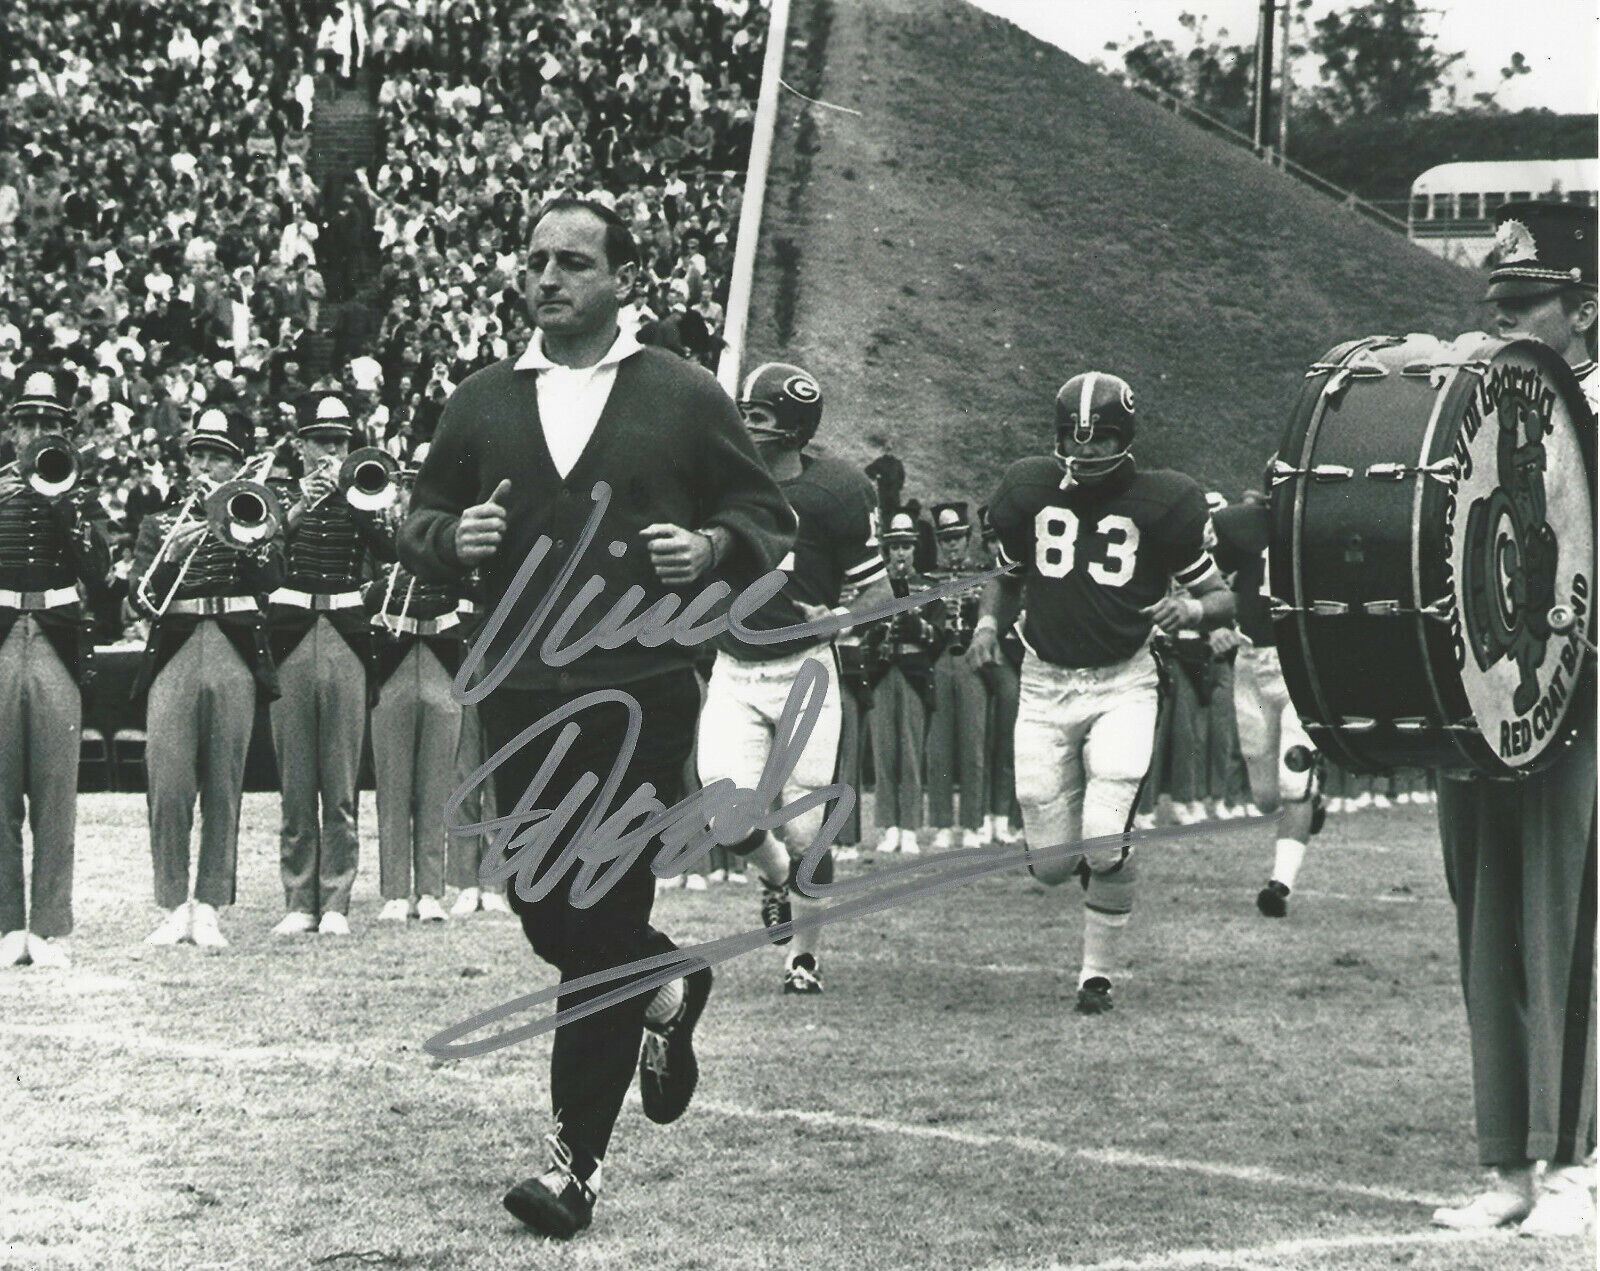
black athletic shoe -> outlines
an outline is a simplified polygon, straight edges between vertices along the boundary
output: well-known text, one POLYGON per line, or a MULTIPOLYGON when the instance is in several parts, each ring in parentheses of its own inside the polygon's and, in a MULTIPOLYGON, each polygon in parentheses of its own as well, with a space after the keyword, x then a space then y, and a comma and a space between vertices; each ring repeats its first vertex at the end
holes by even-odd
POLYGON ((768 930, 770 942, 776 945, 788 944, 792 939, 792 928, 775 934, 771 934, 774 928, 792 922, 792 908, 789 888, 785 883, 775 887, 763 880, 761 895, 761 916, 764 927, 768 930))
POLYGON ((553 1133, 548 1138, 551 1147, 552 1165, 544 1174, 524 1180, 509 1190, 503 1198, 504 1207, 531 1230, 560 1239, 568 1239, 591 1224, 596 1195, 573 1171, 571 1149, 553 1133))
POLYGON ((1271 880, 1259 892, 1256 899, 1257 908, 1264 917, 1281 918, 1286 916, 1287 908, 1287 900, 1291 889, 1278 880, 1271 880))
POLYGON ((809 953, 799 953, 790 959, 785 969, 784 982, 784 993, 789 994, 821 994, 823 990, 820 968, 815 956, 809 953))
POLYGON ((1075 1009, 1077 1013, 1085 1015, 1095 1015, 1109 1012, 1113 1009, 1111 983, 1105 976, 1095 976, 1086 981, 1078 990, 1075 1009))
POLYGON ((655 1123, 667 1124, 676 1120, 688 1106, 698 1082, 698 1066, 692 1045, 693 1031, 705 1007, 714 980, 708 965, 685 976, 683 1004, 677 1016, 659 1029, 647 1029, 639 1063, 640 1089, 644 1113, 655 1123))

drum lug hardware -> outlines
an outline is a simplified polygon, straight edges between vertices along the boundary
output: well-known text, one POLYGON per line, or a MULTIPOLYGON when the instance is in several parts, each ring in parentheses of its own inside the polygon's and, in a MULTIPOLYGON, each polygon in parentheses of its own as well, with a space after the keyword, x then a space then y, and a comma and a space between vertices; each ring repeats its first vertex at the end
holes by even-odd
POLYGON ((1392 724, 1396 731, 1403 733, 1416 733, 1428 731, 1431 726, 1430 721, 1424 717, 1402 717, 1392 720, 1392 724))
POLYGON ((1365 472, 1367 478, 1376 480, 1401 481, 1413 476, 1420 475, 1431 477, 1452 488, 1457 484, 1459 472, 1455 459, 1445 458, 1426 465, 1410 466, 1399 463, 1379 463, 1368 466, 1365 472))
POLYGON ((1452 596, 1447 595, 1417 610, 1417 614, 1426 619, 1444 622, 1449 622, 1454 606, 1454 600, 1452 596))
POLYGON ((1369 616, 1399 616, 1402 612, 1402 602, 1397 599, 1384 599, 1364 602, 1362 606, 1363 612, 1369 616))
POLYGON ((1331 600, 1314 600, 1309 607, 1297 607, 1277 598, 1269 598, 1269 609, 1271 618, 1275 620, 1290 617, 1294 615, 1308 613, 1318 616, 1343 616, 1348 614, 1349 608, 1347 603, 1331 600))
POLYGON ((1444 458, 1423 466, 1416 470, 1435 479, 1451 488, 1456 487, 1459 477, 1459 466, 1454 458, 1444 458))
POLYGON ((1369 717, 1353 716, 1345 716, 1335 727, 1341 731, 1355 733, 1372 731, 1377 725, 1377 720, 1369 717))
POLYGON ((1348 466, 1328 464, 1320 464, 1308 469, 1300 469, 1292 467, 1281 460, 1274 460, 1271 473, 1270 484, 1276 486, 1297 477, 1309 475, 1314 481, 1321 483, 1329 483, 1351 479, 1354 475, 1354 470, 1348 466))

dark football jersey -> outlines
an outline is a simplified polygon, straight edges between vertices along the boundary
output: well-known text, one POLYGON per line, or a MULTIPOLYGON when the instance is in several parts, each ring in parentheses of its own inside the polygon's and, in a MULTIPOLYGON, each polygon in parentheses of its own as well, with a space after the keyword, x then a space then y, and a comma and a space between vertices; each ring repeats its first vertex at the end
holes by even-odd
POLYGON ((1212 518, 1217 541, 1214 554, 1219 570, 1231 576, 1231 584, 1236 596, 1236 622, 1241 633, 1257 647, 1273 647, 1274 641, 1266 581, 1269 513, 1264 505, 1239 504, 1220 509, 1212 518))
POLYGON ((1001 559, 1024 579, 1024 613, 1020 634, 1030 650, 1049 663, 1074 667, 1099 667, 1127 660, 1148 640, 1152 622, 1139 611, 1166 596, 1171 580, 1191 586, 1216 570, 1203 539, 1208 506, 1199 485, 1188 476, 1170 470, 1137 471, 1094 486, 1062 490, 1063 471, 1052 457, 1023 458, 1007 469, 990 503, 990 519, 998 536, 1001 559))
MULTIPOLYGON (((785 589, 744 622, 750 630, 769 630, 803 623, 806 619, 797 602, 832 608, 839 605, 845 588, 855 589, 883 578, 886 568, 873 527, 872 513, 877 503, 874 488, 862 472, 841 460, 827 455, 802 455, 803 472, 780 486, 799 521, 794 546, 778 567, 790 577, 785 589)), ((820 642, 814 639, 752 646, 726 635, 718 638, 717 648, 743 660, 762 661, 791 655, 820 642)))

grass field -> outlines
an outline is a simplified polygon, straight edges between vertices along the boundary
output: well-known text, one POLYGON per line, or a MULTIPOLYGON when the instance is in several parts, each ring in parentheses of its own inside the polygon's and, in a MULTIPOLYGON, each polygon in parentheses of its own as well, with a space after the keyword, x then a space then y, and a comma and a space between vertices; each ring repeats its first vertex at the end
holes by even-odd
MULTIPOLYGON (((81 802, 75 968, 0 972, 5 1182, 0 1188, 0 1264, 7 1268, 581 1267, 682 1269, 857 1268, 1549 1268, 1593 1265, 1591 1243, 1535 1244, 1504 1232, 1467 1240, 1428 1228, 1430 1207, 1474 1185, 1465 1030, 1431 808, 1343 816, 1316 842, 1286 922, 1259 919, 1251 902, 1268 860, 1259 830, 1151 846, 1116 1012, 1088 1020, 1071 1013, 1080 916, 1075 896, 1008 875, 833 929, 822 999, 781 997, 776 950, 725 965, 701 1031, 702 1084, 688 1115, 667 1131, 624 1109, 594 1230, 564 1247, 525 1233, 498 1205, 503 1188, 541 1164, 548 1040, 453 1064, 433 1061, 421 1044, 436 1029, 550 980, 510 920, 481 917, 425 929, 376 925, 375 845, 368 841, 348 939, 270 936, 279 909, 274 795, 247 795, 238 905, 224 916, 234 947, 217 955, 141 945, 154 920, 140 796, 94 794, 81 802)), ((755 922, 753 887, 665 894, 656 917, 680 941, 732 934, 755 922)))

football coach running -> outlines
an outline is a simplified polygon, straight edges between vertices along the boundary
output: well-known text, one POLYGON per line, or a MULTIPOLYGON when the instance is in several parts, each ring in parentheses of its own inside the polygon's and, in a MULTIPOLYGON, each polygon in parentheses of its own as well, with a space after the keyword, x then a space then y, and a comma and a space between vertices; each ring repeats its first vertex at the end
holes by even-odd
MULTIPOLYGON (((676 591, 688 603, 716 575, 737 589, 778 565, 793 543, 796 519, 748 439, 737 408, 706 371, 664 350, 644 347, 618 321, 637 273, 637 249, 624 223, 602 204, 562 197, 544 205, 532 227, 525 286, 537 331, 526 352, 471 375, 452 393, 417 481, 399 545, 401 561, 420 578, 454 582, 478 567, 486 613, 496 611, 532 551, 544 553, 525 588, 519 585, 478 669, 497 668, 544 600, 571 579, 566 595, 595 593, 578 624, 581 634, 632 590, 637 615, 676 591), (603 504, 598 533, 585 534, 586 523, 603 504)), ((533 1230, 565 1239, 589 1224, 611 1133, 637 1063, 645 1113, 660 1124, 677 1119, 689 1101, 697 1075, 691 1036, 710 992, 712 973, 705 967, 663 988, 556 1027, 551 1058, 552 1168, 508 1191, 505 1206, 533 1230), (640 1057, 648 1010, 651 1033, 640 1057)), ((700 702, 689 649, 676 643, 593 648, 565 665, 548 665, 541 632, 479 706, 491 755, 550 713, 597 689, 621 689, 642 708, 642 728, 618 789, 617 803, 646 781, 664 806, 679 801, 700 702)), ((576 863, 536 902, 509 895, 533 950, 559 970, 563 983, 677 947, 650 924, 654 882, 649 849, 593 904, 579 909, 568 901, 576 863)), ((554 807, 587 771, 605 780, 624 748, 629 716, 613 700, 577 712, 578 738, 554 766, 539 804, 554 807)), ((514 809, 554 747, 557 728, 509 752, 493 773, 500 809, 514 809)), ((613 986, 560 996, 562 1012, 613 986)), ((563 832, 544 859, 554 859, 571 836, 563 832)))

